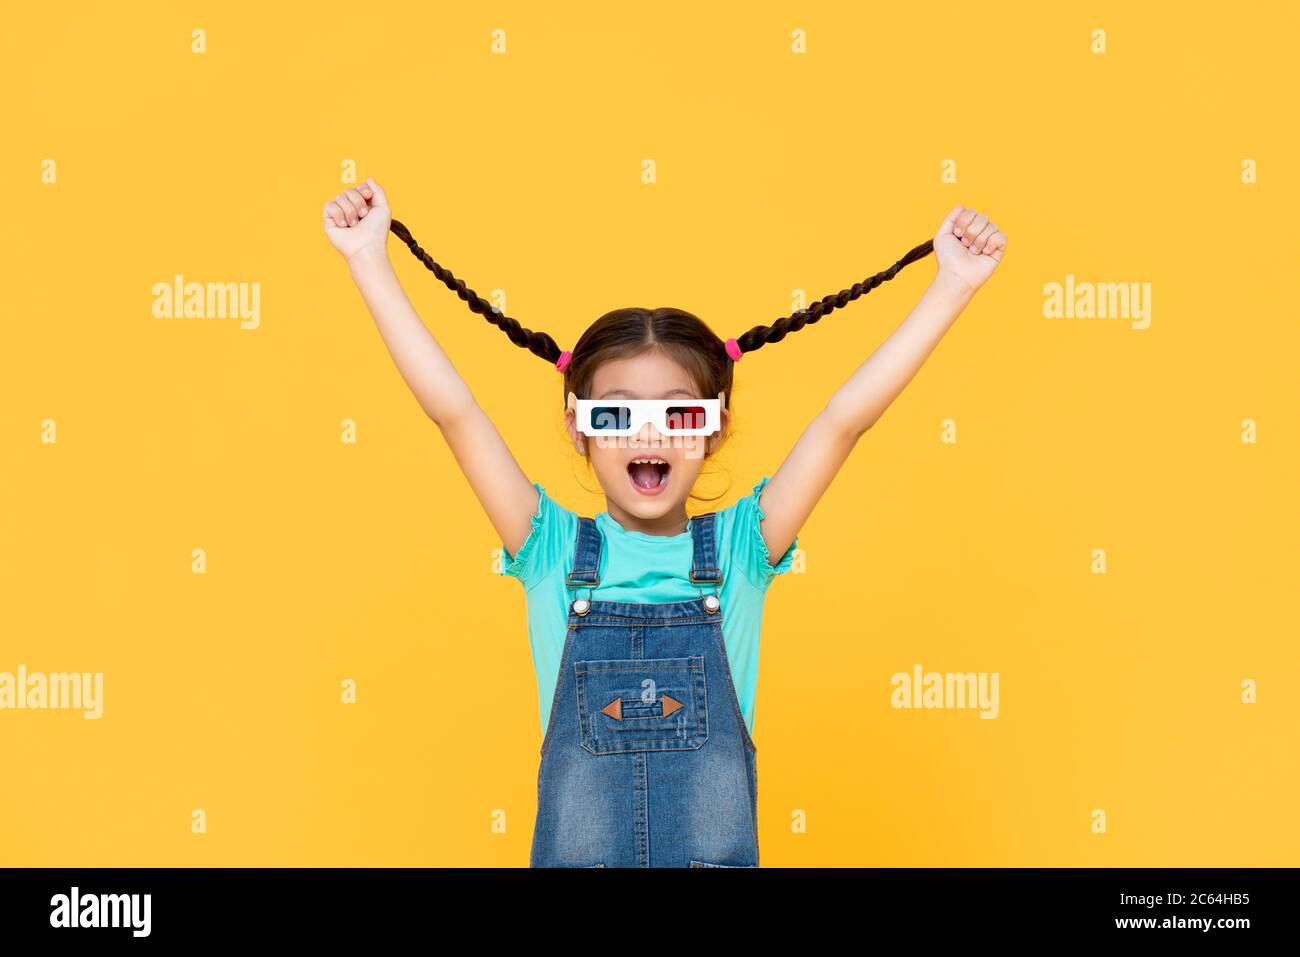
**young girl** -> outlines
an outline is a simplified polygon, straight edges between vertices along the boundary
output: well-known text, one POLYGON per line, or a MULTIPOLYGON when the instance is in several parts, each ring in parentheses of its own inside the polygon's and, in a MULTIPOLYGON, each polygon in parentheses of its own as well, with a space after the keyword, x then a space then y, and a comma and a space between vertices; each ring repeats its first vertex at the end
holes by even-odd
POLYGON ((798 532, 861 436, 878 420, 1001 260, 1008 238, 985 215, 957 204, 932 237, 883 273, 795 314, 724 341, 692 314, 673 308, 615 310, 595 321, 568 351, 496 310, 429 257, 391 213, 386 194, 373 178, 324 204, 324 230, 343 256, 397 366, 426 413, 439 427, 503 544, 505 573, 524 585, 543 729, 531 866, 758 867, 756 750, 751 733, 761 617, 766 588, 791 565, 798 532), (730 508, 688 517, 685 507, 703 463, 727 436, 735 362, 865 293, 933 250, 938 272, 910 315, 829 399, 776 471, 730 508), (567 429, 577 453, 588 458, 606 497, 608 510, 587 518, 555 504, 541 484, 531 482, 409 302, 386 255, 389 229, 472 309, 562 372, 567 429))

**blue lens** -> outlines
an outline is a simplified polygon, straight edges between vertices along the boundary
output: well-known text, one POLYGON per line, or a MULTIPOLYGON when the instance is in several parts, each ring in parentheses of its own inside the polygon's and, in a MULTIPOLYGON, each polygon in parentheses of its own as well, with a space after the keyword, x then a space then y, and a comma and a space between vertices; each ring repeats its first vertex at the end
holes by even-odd
POLYGON ((625 430, 630 427, 631 411, 628 406, 602 406, 591 408, 591 425, 594 431, 611 430, 625 430))

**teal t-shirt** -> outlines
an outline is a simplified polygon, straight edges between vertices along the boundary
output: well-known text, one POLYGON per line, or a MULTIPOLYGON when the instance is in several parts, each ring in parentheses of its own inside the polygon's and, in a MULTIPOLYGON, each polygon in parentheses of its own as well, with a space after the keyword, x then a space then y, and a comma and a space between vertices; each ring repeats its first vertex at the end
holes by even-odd
MULTIPOLYGON (((719 590, 724 644, 744 719, 752 737, 762 611, 766 590, 774 578, 790 569, 798 543, 797 537, 774 567, 761 534, 760 491, 771 478, 765 475, 747 497, 716 513, 715 539, 723 580, 719 590)), ((573 564, 579 516, 552 500, 542 485, 534 482, 540 498, 530 533, 514 557, 502 546, 501 574, 517 578, 525 587, 530 645, 537 677, 542 736, 546 733, 567 628, 569 599, 588 595, 584 585, 571 596, 564 581, 573 564)), ((591 596, 596 600, 635 602, 671 602, 699 598, 711 589, 688 581, 694 551, 690 528, 674 536, 657 536, 625 529, 606 512, 593 516, 603 539, 599 566, 600 583, 591 596)))

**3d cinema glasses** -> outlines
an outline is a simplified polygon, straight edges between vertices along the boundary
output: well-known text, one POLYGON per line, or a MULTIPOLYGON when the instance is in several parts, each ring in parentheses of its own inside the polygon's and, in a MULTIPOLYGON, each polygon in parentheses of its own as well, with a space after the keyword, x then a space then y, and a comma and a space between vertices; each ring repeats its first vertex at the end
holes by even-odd
POLYGON ((638 434, 647 423, 652 424, 663 436, 709 436, 720 429, 721 415, 721 399, 576 399, 576 428, 585 435, 593 437, 612 436, 628 436, 638 434))

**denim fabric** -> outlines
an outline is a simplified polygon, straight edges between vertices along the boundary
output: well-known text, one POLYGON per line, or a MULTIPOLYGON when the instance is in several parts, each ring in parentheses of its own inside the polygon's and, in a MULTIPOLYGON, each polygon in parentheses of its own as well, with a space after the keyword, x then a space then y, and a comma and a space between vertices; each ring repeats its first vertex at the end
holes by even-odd
POLYGON ((580 517, 573 567, 565 582, 570 591, 568 623, 558 681, 541 753, 538 781, 538 810, 530 858, 532 867, 758 867, 756 750, 742 715, 726 653, 721 623, 726 610, 717 598, 721 579, 714 535, 714 512, 692 519, 693 562, 689 577, 700 588, 701 598, 656 603, 599 600, 600 531, 592 518, 580 517), (709 595, 719 603, 710 611, 709 595))
MULTIPOLYGON (((762 492, 771 477, 764 476, 745 497, 715 513, 714 536, 724 577, 718 594, 727 611, 723 621, 724 641, 741 710, 752 737, 755 730, 760 634, 766 593, 776 578, 791 571, 798 548, 798 537, 773 565, 762 532, 762 492)), ((559 674, 571 596, 566 577, 573 560, 580 516, 551 498, 541 483, 533 482, 539 497, 529 536, 514 555, 502 543, 500 568, 502 575, 516 578, 526 591, 528 643, 537 679, 537 709, 541 738, 546 734, 559 674)), ((593 517, 602 538, 600 597, 606 600, 650 602, 682 601, 697 597, 701 590, 687 577, 693 555, 693 539, 688 526, 680 535, 651 535, 624 528, 604 510, 593 517)))

